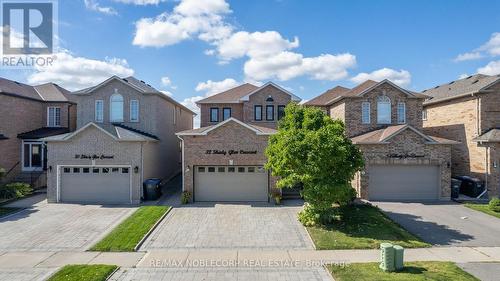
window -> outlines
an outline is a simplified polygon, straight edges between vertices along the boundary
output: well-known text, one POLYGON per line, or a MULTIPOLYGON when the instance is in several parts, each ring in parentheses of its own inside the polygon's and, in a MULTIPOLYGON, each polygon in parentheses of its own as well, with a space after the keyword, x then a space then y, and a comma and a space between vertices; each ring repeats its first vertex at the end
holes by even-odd
POLYGON ((90 168, 83 168, 82 171, 84 173, 90 173, 90 168))
POLYGON ((425 120, 423 121, 427 120, 427 111, 425 108, 422 112, 422 120, 425 120))
POLYGON ((176 112, 177 114, 176 108, 178 108, 174 106, 172 114, 173 116, 172 115, 173 121, 174 126, 176 123, 176 112))
POLYGON ((272 96, 269 95, 267 99, 266 98, 266 102, 274 102, 274 98, 273 100, 272 96))
POLYGON ((218 122, 219 120, 219 109, 217 108, 210 108, 210 122, 218 122))
POLYGON ((278 105, 278 120, 279 120, 285 116, 285 106, 283 105, 278 105))
POLYGON ((198 167, 198 172, 204 173, 205 171, 205 167, 198 167))
POLYGON ((248 172, 250 173, 254 173, 255 171, 255 167, 248 167, 248 172))
POLYGON ((128 174, 129 172, 129 168, 122 168, 122 173, 124 174, 128 174))
POLYGON ((365 124, 370 124, 370 103, 368 102, 362 102, 362 123, 365 124))
POLYGON ((124 102, 123 96, 119 94, 114 94, 111 96, 110 103, 110 121, 113 122, 123 122, 124 120, 123 116, 124 112, 123 108, 124 102))
POLYGON ((240 173, 244 173, 245 171, 245 167, 238 167, 238 172, 240 173))
POLYGON ((139 101, 137 100, 131 100, 130 103, 130 121, 133 122, 138 122, 139 120, 139 101))
POLYGON ((71 169, 66 167, 63 169, 64 174, 65 173, 70 173, 71 169))
POLYGON ((386 96, 380 96, 377 101, 377 123, 380 124, 391 124, 391 103, 390 99, 386 96))
POLYGON ((218 172, 220 173, 224 173, 225 171, 225 167, 218 167, 218 172))
POLYGON ((23 158, 23 162, 22 171, 39 171, 43 170, 44 156, 45 149, 43 147, 43 142, 23 142, 22 148, 23 158))
POLYGON ((99 173, 100 171, 100 169, 98 168, 93 168, 92 171, 94 173, 99 173))
POLYGON ((235 171, 235 167, 228 167, 228 173, 234 173, 235 171))
POLYGON ((406 123, 406 116, 405 103, 403 102, 398 102, 397 107, 397 121, 399 124, 403 124, 406 123))
POLYGON ((102 173, 109 173, 109 168, 102 168, 102 173))
POLYGON ((274 119, 274 105, 267 105, 266 108, 266 120, 269 121, 273 121, 274 119))
POLYGON ((73 168, 73 173, 80 173, 80 168, 73 168))
POLYGON ((50 127, 60 127, 61 125, 61 108, 59 107, 48 107, 47 110, 47 126, 50 127))
POLYGON ((231 116, 231 108, 223 108, 223 120, 226 120, 230 118, 231 116))
POLYGON ((102 100, 96 100, 95 103, 95 121, 101 123, 103 122, 104 116, 103 109, 104 111, 104 101, 102 100))
POLYGON ((208 167, 208 172, 211 173, 215 172, 215 167, 208 167))
POLYGON ((112 173, 118 173, 119 172, 119 168, 113 168, 111 169, 112 173))
POLYGON ((255 105, 254 108, 254 120, 257 121, 262 121, 262 106, 260 105, 255 105))

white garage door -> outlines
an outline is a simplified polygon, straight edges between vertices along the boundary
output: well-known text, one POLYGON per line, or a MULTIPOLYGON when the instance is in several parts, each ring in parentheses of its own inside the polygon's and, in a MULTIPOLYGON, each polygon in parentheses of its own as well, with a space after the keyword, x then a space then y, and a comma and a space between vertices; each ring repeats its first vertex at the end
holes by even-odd
POLYGON ((436 200, 439 196, 439 166, 411 165, 376 165, 369 168, 369 200, 387 200, 391 201, 404 200, 436 200))
POLYGON ((268 175, 266 170, 261 166, 197 166, 195 169, 195 176, 194 199, 197 201, 268 201, 268 175))
POLYGON ((131 202, 130 193, 131 182, 130 181, 131 173, 130 168, 122 167, 61 167, 60 172, 60 183, 59 187, 60 193, 60 202, 77 203, 119 204, 128 204, 131 202))

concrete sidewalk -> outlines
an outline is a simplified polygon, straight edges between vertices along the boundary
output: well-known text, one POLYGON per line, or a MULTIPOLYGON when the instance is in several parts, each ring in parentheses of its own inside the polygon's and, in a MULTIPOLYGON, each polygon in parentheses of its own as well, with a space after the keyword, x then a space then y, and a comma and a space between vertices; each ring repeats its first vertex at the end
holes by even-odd
MULTIPOLYGON (((304 250, 169 250, 158 251, 110 253, 100 252, 8 252, 0 253, 0 269, 25 268, 55 268, 70 264, 113 264, 128 268, 161 268, 184 267, 263 267, 272 268, 293 267, 297 268, 312 267, 328 263, 346 263, 375 262, 379 260, 379 250, 328 250, 324 251, 304 250)), ((500 262, 500 247, 437 247, 433 248, 405 249, 405 261, 450 261, 458 263, 479 262, 500 262)))

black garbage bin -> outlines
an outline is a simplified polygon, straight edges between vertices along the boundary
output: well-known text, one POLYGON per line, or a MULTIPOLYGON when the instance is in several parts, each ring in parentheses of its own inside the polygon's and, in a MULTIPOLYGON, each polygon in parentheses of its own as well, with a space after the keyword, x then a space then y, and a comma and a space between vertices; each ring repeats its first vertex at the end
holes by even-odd
POLYGON ((157 200, 161 195, 161 188, 160 183, 161 185, 161 180, 159 179, 149 179, 143 182, 143 196, 144 200, 157 200))
POLYGON ((461 180, 453 178, 451 180, 451 198, 454 199, 458 198, 459 197, 461 182, 462 184, 461 180))
POLYGON ((484 184, 481 180, 473 177, 467 176, 458 176, 454 178, 461 180, 459 181, 461 181, 460 193, 474 198, 478 197, 484 190, 485 189, 484 184))

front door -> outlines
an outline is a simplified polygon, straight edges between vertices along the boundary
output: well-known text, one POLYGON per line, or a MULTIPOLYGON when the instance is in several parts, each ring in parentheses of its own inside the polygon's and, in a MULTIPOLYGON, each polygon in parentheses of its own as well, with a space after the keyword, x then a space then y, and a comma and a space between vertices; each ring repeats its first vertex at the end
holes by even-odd
POLYGON ((42 171, 44 162, 44 143, 39 141, 23 141, 22 156, 23 154, 23 171, 42 171))

